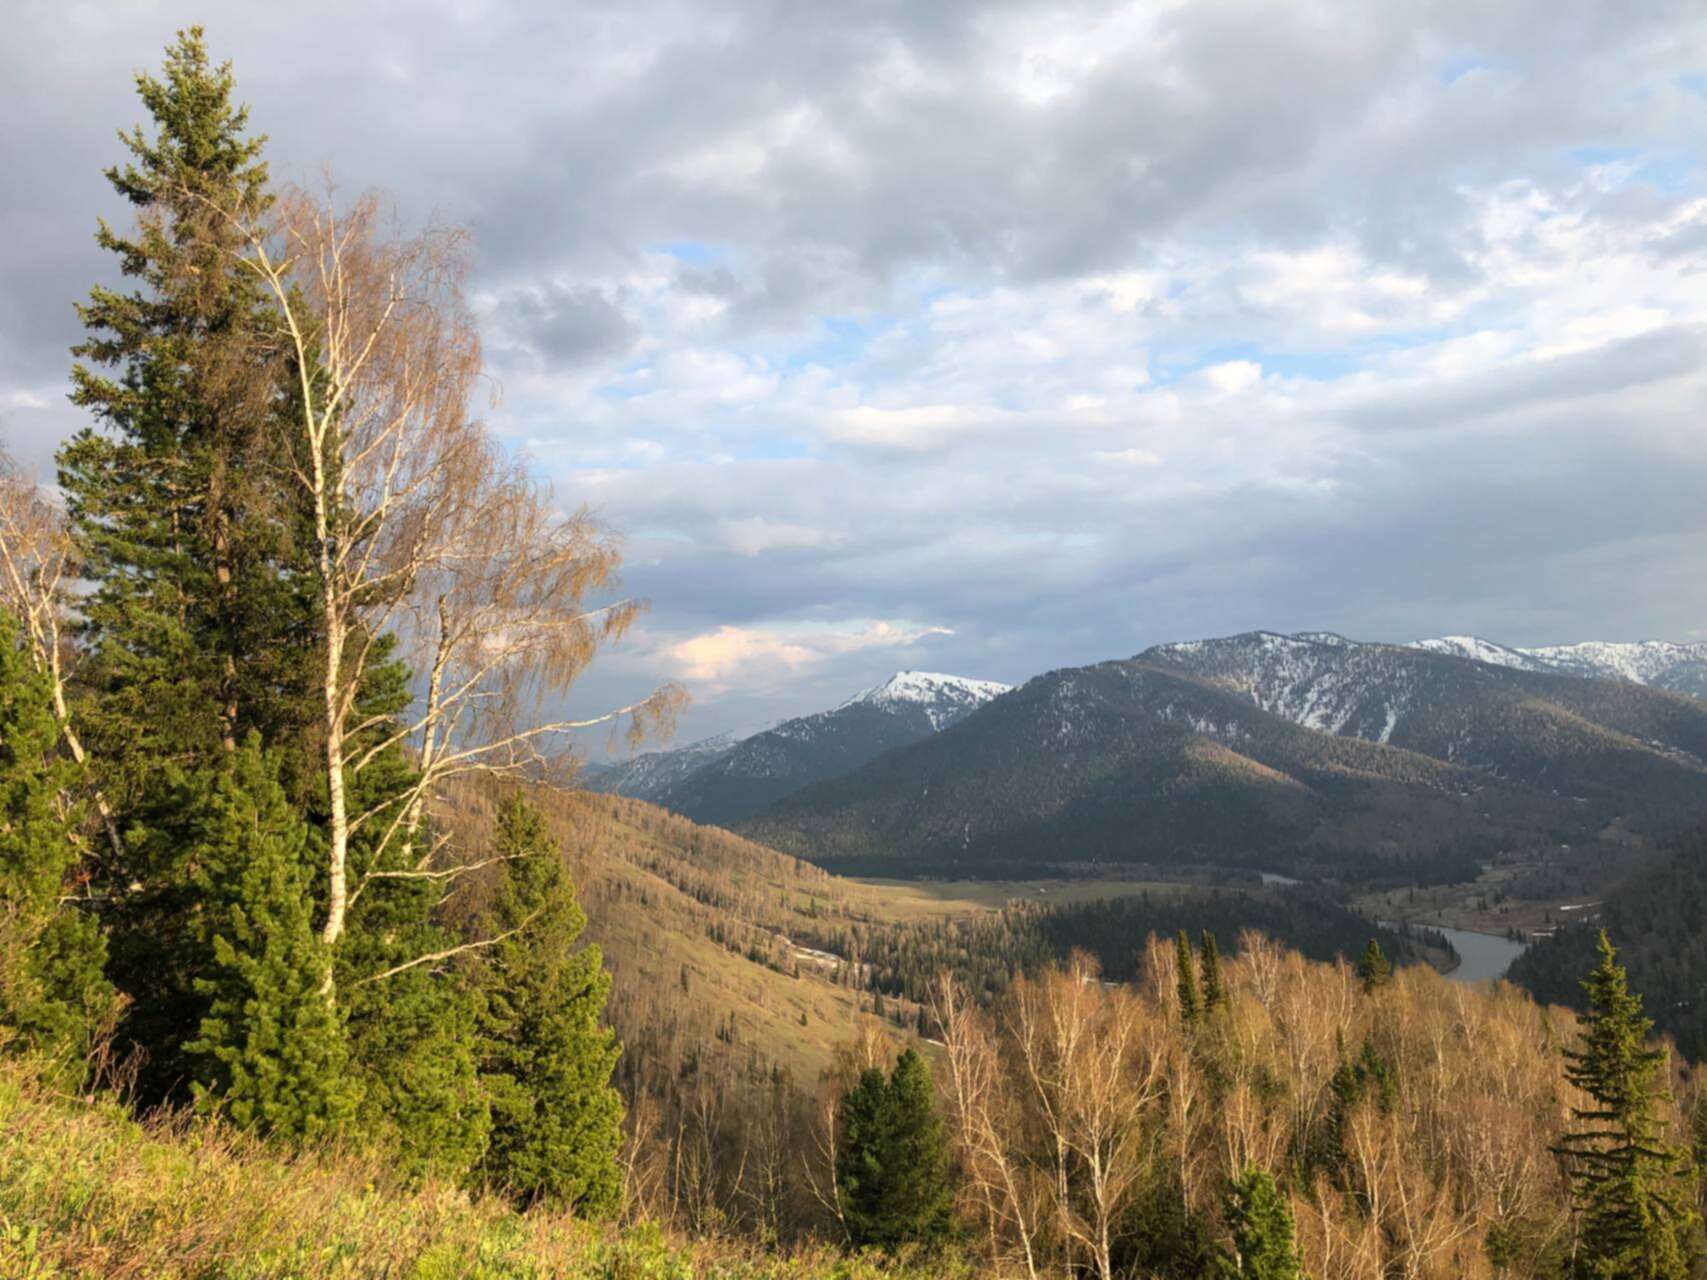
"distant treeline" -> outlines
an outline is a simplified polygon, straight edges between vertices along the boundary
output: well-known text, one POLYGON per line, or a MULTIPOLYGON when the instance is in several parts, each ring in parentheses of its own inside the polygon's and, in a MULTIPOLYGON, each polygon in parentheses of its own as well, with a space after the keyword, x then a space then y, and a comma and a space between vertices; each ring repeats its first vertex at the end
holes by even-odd
POLYGON ((1539 939, 1514 962, 1507 976, 1545 1002, 1582 1007, 1581 975, 1593 964, 1599 927, 1604 927, 1623 957, 1632 987, 1644 995, 1647 1010, 1660 1030, 1673 1036, 1684 1055, 1695 1060, 1707 1052, 1707 825, 1677 835, 1663 859, 1613 890, 1597 908, 1576 912, 1578 923, 1561 923, 1557 934, 1539 939))

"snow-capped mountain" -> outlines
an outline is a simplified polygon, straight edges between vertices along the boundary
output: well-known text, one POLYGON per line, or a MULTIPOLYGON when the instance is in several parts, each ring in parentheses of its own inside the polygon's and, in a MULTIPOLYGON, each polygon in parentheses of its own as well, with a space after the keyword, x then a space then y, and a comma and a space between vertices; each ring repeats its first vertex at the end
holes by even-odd
POLYGON ((1561 645, 1524 648, 1510 647, 1472 636, 1453 635, 1416 641, 1414 647, 1520 670, 1624 681, 1707 698, 1707 643, 1684 644, 1666 641, 1620 642, 1583 642, 1561 645))
POLYGON ((650 753, 591 780, 590 787, 650 800, 699 822, 731 825, 800 787, 859 767, 884 750, 913 742, 946 728, 1009 689, 1003 684, 935 673, 901 672, 833 709, 784 721, 767 730, 732 742, 711 739, 675 751, 650 753))
POLYGON ((1581 796, 1617 789, 1611 773, 1635 766, 1635 755, 1654 756, 1697 772, 1707 757, 1707 709, 1668 690, 1643 688, 1636 683, 1486 659, 1490 649, 1478 648, 1474 657, 1433 647, 1355 642, 1336 636, 1259 633, 1154 647, 1137 660, 1164 665, 1236 690, 1264 709, 1315 731, 1391 745, 1581 796))
POLYGON ((858 769, 796 791, 753 817, 743 832, 777 847, 850 870, 901 858, 916 866, 991 874, 1086 862, 1242 862, 1362 875, 1384 860, 1452 877, 1473 873, 1478 859, 1530 842, 1591 843, 1612 823, 1647 836, 1673 830, 1699 815, 1707 795, 1707 703, 1633 683, 1530 671, 1410 646, 1356 642, 1332 633, 1256 633, 1153 647, 1131 659, 1049 672, 967 716, 951 730, 878 755, 858 769))
POLYGON ((895 711, 916 707, 922 711, 935 730, 940 730, 984 703, 1011 690, 1010 685, 930 672, 906 671, 897 673, 881 684, 859 694, 842 704, 844 708, 859 703, 895 711))

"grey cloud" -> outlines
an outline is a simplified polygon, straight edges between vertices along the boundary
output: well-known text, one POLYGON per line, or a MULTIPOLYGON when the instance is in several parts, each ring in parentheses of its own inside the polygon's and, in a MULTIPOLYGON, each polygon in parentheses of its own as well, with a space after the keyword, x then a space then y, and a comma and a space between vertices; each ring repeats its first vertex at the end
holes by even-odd
POLYGON ((1698 372, 1707 360, 1707 331, 1695 326, 1672 326, 1550 359, 1516 362, 1513 366, 1429 385, 1409 395, 1381 397, 1374 403, 1348 408, 1340 416, 1351 425, 1379 429, 1434 429, 1458 425, 1512 411, 1609 394, 1698 372))
POLYGON ((552 285, 509 294, 503 301, 504 323, 519 330, 523 340, 537 355, 555 366, 573 366, 594 358, 621 354, 633 345, 641 330, 605 292, 590 286, 552 285))

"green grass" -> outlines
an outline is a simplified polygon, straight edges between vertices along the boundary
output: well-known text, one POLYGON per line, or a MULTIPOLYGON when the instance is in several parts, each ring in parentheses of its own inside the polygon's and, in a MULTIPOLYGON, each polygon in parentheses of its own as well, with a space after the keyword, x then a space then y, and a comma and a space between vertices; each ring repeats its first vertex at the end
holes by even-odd
POLYGON ((519 1215, 502 1202, 442 1186, 410 1187, 398 1183, 379 1160, 348 1152, 284 1153, 201 1121, 140 1124, 114 1103, 51 1097, 17 1064, 0 1065, 0 1279, 53 1280, 63 1277, 165 1280, 269 1280, 380 1277, 397 1280, 546 1280, 549 1276, 615 1280, 864 1280, 967 1275, 963 1267, 948 1261, 848 1258, 825 1246, 781 1256, 736 1241, 670 1239, 654 1225, 604 1226, 544 1212, 519 1215))

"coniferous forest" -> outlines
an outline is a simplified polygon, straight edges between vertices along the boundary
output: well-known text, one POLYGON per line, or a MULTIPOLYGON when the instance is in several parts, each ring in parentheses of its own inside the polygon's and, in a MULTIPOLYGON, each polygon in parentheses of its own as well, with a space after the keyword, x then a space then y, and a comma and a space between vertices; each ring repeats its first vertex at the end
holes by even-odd
MULTIPOLYGON (((0 498, 0 1277, 972 1277, 1298 1280, 1689 1280, 1707 1275, 1707 1077, 1701 1075, 1700 832, 1610 900, 1600 927, 1564 930, 1520 961, 1514 985, 1449 983, 1443 935, 1370 923, 1330 884, 1109 883, 1091 899, 1051 885, 972 905, 863 884, 640 802, 577 794, 572 732, 598 726, 638 739, 669 725, 685 694, 668 683, 625 706, 572 710, 576 683, 643 608, 619 593, 617 534, 552 492, 475 415, 484 380, 466 233, 368 195, 277 182, 231 69, 191 27, 136 81, 140 118, 105 177, 132 216, 96 231, 116 274, 81 301, 71 386, 87 425, 59 448, 51 484, 6 465, 0 498)), ((1373 884, 1478 872, 1472 851, 1387 849, 1373 884)), ((1381 751, 1326 739, 1324 777, 1381 751)), ((1338 827, 1329 866, 1367 853, 1338 827)))

